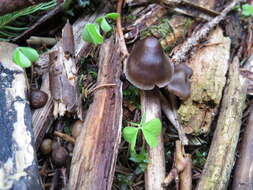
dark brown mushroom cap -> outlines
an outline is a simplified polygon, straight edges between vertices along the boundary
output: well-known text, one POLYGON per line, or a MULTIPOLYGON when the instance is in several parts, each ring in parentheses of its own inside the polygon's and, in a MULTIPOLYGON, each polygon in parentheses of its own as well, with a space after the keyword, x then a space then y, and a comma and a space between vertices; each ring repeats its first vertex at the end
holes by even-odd
POLYGON ((165 87, 169 90, 168 91, 177 96, 181 98, 181 99, 185 99, 189 97, 190 95, 190 83, 189 78, 191 77, 192 73, 192 69, 186 65, 184 64, 179 64, 175 66, 175 68, 174 73, 172 78, 168 85, 165 87))
POLYGON ((127 62, 125 66, 125 71, 126 77, 132 84, 140 89, 145 90, 149 90, 154 89, 155 85, 161 88, 167 85, 171 78, 174 72, 174 68, 173 64, 169 63, 168 59, 164 53, 162 48, 159 42, 156 38, 152 37, 148 37, 144 39, 137 42, 133 48, 127 62))

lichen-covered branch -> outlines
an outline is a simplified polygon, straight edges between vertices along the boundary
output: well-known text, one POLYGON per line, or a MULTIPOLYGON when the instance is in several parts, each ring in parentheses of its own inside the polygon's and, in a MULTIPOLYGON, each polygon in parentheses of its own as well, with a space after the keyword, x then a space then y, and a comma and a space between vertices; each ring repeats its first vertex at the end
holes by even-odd
POLYGON ((231 171, 234 164, 235 156, 235 152, 239 136, 242 114, 245 105, 246 91, 246 86, 245 79, 240 75, 239 70, 239 61, 236 57, 230 65, 227 85, 224 92, 221 108, 215 132, 212 141, 207 160, 202 173, 202 176, 196 190, 222 190, 227 188, 228 182, 230 178, 231 171))

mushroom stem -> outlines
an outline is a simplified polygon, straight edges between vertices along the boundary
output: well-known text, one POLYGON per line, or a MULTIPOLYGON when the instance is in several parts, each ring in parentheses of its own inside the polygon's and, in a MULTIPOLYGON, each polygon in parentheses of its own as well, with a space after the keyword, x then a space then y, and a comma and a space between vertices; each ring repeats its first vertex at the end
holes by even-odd
POLYGON ((178 116, 177 114, 176 107, 173 101, 174 101, 175 97, 174 95, 170 94, 168 96, 169 100, 168 98, 167 100, 161 92, 159 92, 159 95, 161 103, 161 107, 163 112, 175 128, 177 129, 179 138, 183 145, 188 145, 188 138, 187 138, 181 125, 178 120, 178 116))
MULTIPOLYGON (((148 190, 161 190, 165 189, 161 185, 165 177, 165 161, 164 152, 163 137, 161 133, 158 139, 158 146, 154 148, 148 148, 148 158, 149 162, 145 173, 145 189, 148 190)), ((141 100, 141 108, 142 114, 146 112, 146 121, 148 121, 154 119, 155 117, 161 119, 161 106, 159 98, 159 94, 154 90, 148 91, 142 91, 142 89, 140 94, 141 100)))

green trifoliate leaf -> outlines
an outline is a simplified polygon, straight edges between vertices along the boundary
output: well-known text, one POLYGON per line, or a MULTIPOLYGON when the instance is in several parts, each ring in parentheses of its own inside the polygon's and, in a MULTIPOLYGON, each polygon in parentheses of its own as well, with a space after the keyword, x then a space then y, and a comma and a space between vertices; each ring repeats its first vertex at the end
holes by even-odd
POLYGON ((249 4, 244 4, 242 7, 242 14, 245 16, 253 16, 253 6, 249 4))
POLYGON ((161 131, 161 126, 162 128, 161 121, 157 118, 154 119, 144 124, 143 125, 141 129, 142 129, 143 134, 146 141, 149 145, 151 147, 156 147, 158 144, 158 138, 156 138, 160 135, 161 131))
POLYGON ((34 62, 38 60, 39 56, 38 52, 34 49, 29 47, 19 47, 18 49, 32 62, 34 62))
POLYGON ((84 41, 86 41, 90 43, 97 44, 95 45, 99 44, 102 44, 104 40, 103 36, 100 34, 99 30, 99 26, 96 24, 86 24, 83 31, 83 37, 84 41))
POLYGON ((17 48, 13 53, 13 57, 12 57, 14 62, 18 65, 22 67, 23 68, 27 68, 31 66, 32 64, 30 60, 21 52, 19 48, 17 48))
POLYGON ((127 141, 131 146, 130 150, 132 151, 136 151, 135 150, 136 141, 138 132, 139 129, 134 127, 125 127, 123 130, 123 136, 126 142, 127 141))
POLYGON ((106 33, 112 30, 112 28, 105 18, 103 18, 100 23, 101 29, 106 33))
POLYGON ((120 15, 117 13, 109 13, 105 15, 106 18, 116 20, 120 15))

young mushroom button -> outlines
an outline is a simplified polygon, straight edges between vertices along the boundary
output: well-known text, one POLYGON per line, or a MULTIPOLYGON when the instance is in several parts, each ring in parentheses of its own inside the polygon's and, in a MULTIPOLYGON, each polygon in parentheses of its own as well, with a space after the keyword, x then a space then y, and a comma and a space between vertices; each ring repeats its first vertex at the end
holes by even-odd
POLYGON ((137 42, 133 48, 131 53, 125 66, 125 71, 126 77, 132 84, 140 89, 145 90, 152 90, 156 85, 160 88, 165 87, 171 79, 174 72, 174 66, 168 60, 168 59, 164 53, 162 48, 159 42, 156 38, 152 37, 148 37, 144 39, 137 42))

